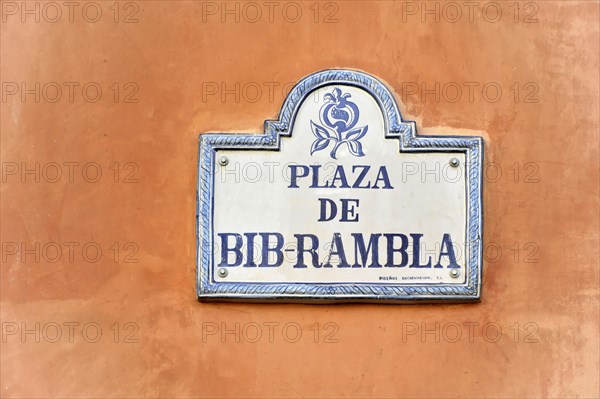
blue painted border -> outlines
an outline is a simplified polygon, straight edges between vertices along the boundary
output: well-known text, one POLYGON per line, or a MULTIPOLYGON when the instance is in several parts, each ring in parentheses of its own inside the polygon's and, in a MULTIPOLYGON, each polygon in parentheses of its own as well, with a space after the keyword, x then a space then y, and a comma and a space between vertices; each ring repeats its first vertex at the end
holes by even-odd
POLYGON ((422 136, 416 134, 416 122, 403 121, 397 105, 392 94, 381 81, 363 72, 350 70, 333 69, 317 72, 306 77, 297 83, 284 101, 278 119, 265 121, 263 135, 209 133, 199 135, 199 157, 197 203, 197 295, 199 300, 218 300, 308 302, 312 301, 329 302, 403 302, 420 300, 429 301, 479 301, 481 291, 482 253, 482 185, 483 141, 482 137, 422 136), (385 123, 385 138, 397 138, 400 143, 400 152, 449 152, 466 154, 466 180, 468 209, 467 214, 467 239, 469 250, 466 267, 467 273, 465 286, 418 284, 411 285, 342 283, 338 284, 294 283, 241 283, 214 282, 212 275, 212 263, 211 248, 215 154, 217 149, 262 150, 280 150, 281 136, 291 136, 290 129, 300 106, 309 93, 320 87, 335 84, 350 85, 364 89, 374 97, 383 112, 385 123))

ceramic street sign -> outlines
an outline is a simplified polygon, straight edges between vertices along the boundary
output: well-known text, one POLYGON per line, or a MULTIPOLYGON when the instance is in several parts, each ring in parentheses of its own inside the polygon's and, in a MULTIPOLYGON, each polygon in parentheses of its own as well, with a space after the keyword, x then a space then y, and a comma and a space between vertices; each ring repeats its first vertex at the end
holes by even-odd
POLYGON ((419 136, 413 122, 403 121, 392 94, 379 80, 362 72, 341 70, 327 70, 308 76, 293 88, 283 105, 278 120, 265 122, 265 134, 200 134, 197 229, 197 295, 200 300, 315 301, 328 302, 351 301, 467 301, 480 299, 482 248, 482 218, 481 189, 483 142, 480 137, 419 136))

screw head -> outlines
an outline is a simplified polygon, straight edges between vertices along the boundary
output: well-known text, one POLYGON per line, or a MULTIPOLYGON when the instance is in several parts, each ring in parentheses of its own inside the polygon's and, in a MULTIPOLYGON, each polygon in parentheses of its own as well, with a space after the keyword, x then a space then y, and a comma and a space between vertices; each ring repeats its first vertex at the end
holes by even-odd
POLYGON ((453 278, 458 278, 460 275, 460 271, 457 269, 452 269, 450 272, 450 276, 453 278))
POLYGON ((218 275, 221 277, 225 277, 229 274, 228 273, 227 269, 222 268, 218 270, 218 275))
POLYGON ((229 159, 225 156, 221 156, 218 161, 218 162, 221 166, 225 166, 229 163, 229 159))
POLYGON ((458 167, 460 163, 459 159, 455 157, 453 157, 452 159, 451 157, 449 164, 453 167, 458 167))

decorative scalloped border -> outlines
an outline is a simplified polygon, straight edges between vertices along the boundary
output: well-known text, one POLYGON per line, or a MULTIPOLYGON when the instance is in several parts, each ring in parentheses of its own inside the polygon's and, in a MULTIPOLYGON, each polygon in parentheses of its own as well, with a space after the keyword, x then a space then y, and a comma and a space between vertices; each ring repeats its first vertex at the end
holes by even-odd
POLYGON ((419 300, 432 301, 479 301, 481 291, 482 249, 482 185, 483 141, 482 137, 422 136, 416 135, 416 122, 403 121, 394 97, 384 84, 374 77, 359 71, 334 69, 317 72, 306 77, 296 84, 283 103, 278 119, 265 121, 264 135, 210 133, 200 134, 197 203, 197 295, 199 300, 219 300, 308 302, 312 301, 329 302, 403 302, 419 300), (214 282, 212 278, 211 252, 213 179, 216 149, 262 149, 279 150, 281 137, 291 135, 290 129, 300 106, 310 92, 320 87, 334 84, 351 85, 364 89, 374 97, 384 114, 386 138, 399 138, 401 152, 462 152, 466 154, 467 192, 467 232, 469 252, 466 268, 467 280, 465 285, 406 285, 273 283, 265 284, 214 282))

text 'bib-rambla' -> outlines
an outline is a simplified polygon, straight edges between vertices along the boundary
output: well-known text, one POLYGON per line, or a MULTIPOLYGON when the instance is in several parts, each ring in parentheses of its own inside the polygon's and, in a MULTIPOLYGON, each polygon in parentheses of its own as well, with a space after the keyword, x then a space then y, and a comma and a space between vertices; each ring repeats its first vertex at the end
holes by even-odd
POLYGON ((327 70, 310 75, 294 87, 283 104, 278 120, 266 121, 264 134, 200 134, 197 225, 198 231, 197 293, 200 300, 309 301, 464 301, 480 299, 482 244, 481 176, 483 141, 478 137, 419 136, 414 123, 403 121, 392 94, 380 81, 362 72, 339 70, 327 70))

